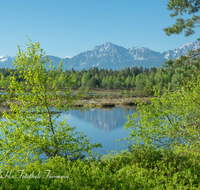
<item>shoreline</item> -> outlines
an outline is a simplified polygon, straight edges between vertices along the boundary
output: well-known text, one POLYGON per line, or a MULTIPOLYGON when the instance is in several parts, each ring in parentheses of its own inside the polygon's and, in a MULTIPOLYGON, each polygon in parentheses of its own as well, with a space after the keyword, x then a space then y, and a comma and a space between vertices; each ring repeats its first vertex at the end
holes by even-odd
MULTIPOLYGON (((71 107, 76 108, 82 107, 99 108, 109 108, 117 106, 137 106, 136 98, 141 100, 143 104, 150 104, 151 102, 150 98, 154 97, 152 96, 144 96, 146 95, 140 96, 127 95, 129 94, 125 95, 82 95, 82 97, 75 97, 75 102, 73 106, 71 107)), ((9 102, 3 102, 0 106, 0 110, 1 112, 6 109, 7 109, 8 113, 10 110, 9 102)), ((63 100, 63 106, 66 102, 67 104, 67 100, 63 100)), ((17 103, 15 100, 14 101, 17 103)))
POLYGON ((150 104, 151 100, 149 99, 152 97, 145 97, 141 98, 137 97, 130 97, 128 98, 105 98, 99 99, 95 98, 89 99, 77 100, 73 107, 88 107, 95 108, 93 107, 102 108, 106 108, 118 106, 137 106, 136 99, 141 99, 142 101, 142 103, 150 104))

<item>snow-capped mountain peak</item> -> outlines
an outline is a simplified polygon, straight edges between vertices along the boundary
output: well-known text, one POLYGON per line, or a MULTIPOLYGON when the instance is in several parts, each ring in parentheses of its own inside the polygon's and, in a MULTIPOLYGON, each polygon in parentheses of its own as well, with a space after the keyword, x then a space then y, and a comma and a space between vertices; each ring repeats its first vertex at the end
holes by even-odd
POLYGON ((200 44, 195 42, 196 43, 188 43, 183 45, 179 48, 174 48, 176 49, 166 51, 161 54, 163 55, 165 59, 171 59, 180 57, 180 55, 185 55, 191 50, 196 50, 200 48, 200 44))
POLYGON ((95 48, 91 51, 96 51, 103 52, 108 51, 115 48, 115 45, 110 42, 108 42, 104 43, 104 44, 99 46, 95 46, 95 48))
MULTIPOLYGON (((199 43, 188 43, 183 45, 179 48, 174 48, 176 49, 166 51, 162 53, 150 50, 149 48, 136 46, 128 49, 121 46, 116 45, 110 42, 107 42, 101 45, 96 46, 90 51, 86 51, 79 54, 73 57, 67 56, 63 59, 63 70, 70 69, 80 70, 83 69, 89 69, 93 67, 112 69, 112 70, 135 66, 146 68, 157 67, 162 67, 162 63, 166 60, 180 57, 180 55, 186 55, 190 49, 195 50, 200 48, 199 43)), ((1 55, 0 58, 0 68, 15 68, 12 64, 13 57, 1 55)), ((55 56, 51 56, 48 58, 52 59, 54 65, 57 67, 61 59, 61 58, 55 56)))
POLYGON ((3 55, 1 56, 0 57, 0 62, 3 62, 8 60, 8 57, 7 57, 3 55))
POLYGON ((64 59, 67 58, 71 59, 71 57, 67 55, 64 59))

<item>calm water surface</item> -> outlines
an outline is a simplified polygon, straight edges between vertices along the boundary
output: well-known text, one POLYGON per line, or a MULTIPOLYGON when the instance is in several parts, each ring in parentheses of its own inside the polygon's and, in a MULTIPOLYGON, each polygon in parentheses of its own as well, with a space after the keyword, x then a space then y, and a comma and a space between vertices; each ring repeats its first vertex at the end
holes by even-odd
POLYGON ((117 152, 121 153, 120 152, 128 148, 127 146, 121 146, 128 141, 117 142, 116 144, 116 139, 122 139, 129 136, 129 130, 124 129, 124 125, 128 119, 124 117, 130 114, 130 115, 136 112, 136 107, 116 107, 114 108, 108 109, 104 109, 100 108, 94 109, 89 108, 89 109, 82 108, 78 110, 69 110, 71 111, 61 113, 61 118, 60 116, 59 120, 63 120, 65 118, 67 119, 67 123, 71 126, 75 126, 76 127, 76 131, 84 131, 84 134, 88 136, 87 137, 91 139, 89 143, 96 143, 94 142, 101 143, 103 147, 104 148, 93 149, 93 152, 96 152, 102 154, 102 155, 107 154, 108 149, 109 153, 113 150, 117 149, 117 152))
MULTIPOLYGON (((84 108, 70 110, 66 112, 62 112, 61 115, 56 121, 61 121, 65 119, 69 126, 73 127, 75 126, 76 128, 74 132, 76 131, 80 132, 83 131, 83 134, 87 136, 90 140, 91 145, 92 144, 97 142, 102 144, 103 148, 97 148, 92 150, 94 156, 95 151, 99 154, 106 155, 116 150, 119 154, 123 150, 128 149, 128 146, 121 146, 125 143, 129 143, 126 141, 116 142, 116 139, 122 139, 129 136, 129 130, 124 129, 124 125, 128 119, 124 116, 131 115, 136 111, 136 106, 132 107, 116 107, 108 109, 97 108, 95 109, 88 108, 84 108)), ((39 157, 43 160, 46 156, 43 154, 39 157)), ((2 120, 6 120, 3 117, 2 120)))

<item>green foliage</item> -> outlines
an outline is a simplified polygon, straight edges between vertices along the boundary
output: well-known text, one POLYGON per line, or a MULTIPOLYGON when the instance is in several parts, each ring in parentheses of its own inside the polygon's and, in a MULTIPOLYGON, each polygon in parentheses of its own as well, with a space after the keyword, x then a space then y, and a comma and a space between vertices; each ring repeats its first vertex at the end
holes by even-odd
POLYGON ((172 76, 170 72, 165 73, 159 68, 158 68, 156 73, 152 72, 153 71, 149 72, 145 71, 150 75, 146 75, 145 73, 138 74, 135 78, 135 83, 134 81, 135 87, 135 89, 134 94, 141 95, 152 95, 154 94, 153 87, 158 90, 163 90, 163 87, 165 87, 167 88, 169 83, 171 82, 171 78, 172 76))
MULTIPOLYGON (((80 81, 78 81, 78 77, 77 74, 72 72, 71 76, 72 74, 71 79, 73 82, 73 88, 78 88, 79 85, 80 87, 80 81), (78 84, 78 82, 79 82, 79 83, 78 84)), ((63 72, 59 74, 62 75, 63 75, 63 73, 63 72)), ((63 76, 63 77, 64 77, 65 76, 63 76)), ((67 82, 67 81, 66 80, 66 82, 67 82)))
POLYGON ((143 90, 146 84, 146 79, 144 75, 145 74, 138 74, 136 77, 135 81, 136 89, 135 87, 135 92, 134 93, 138 95, 142 95, 144 93, 143 90))
POLYGON ((128 97, 128 91, 126 89, 123 91, 124 97, 124 98, 128 97))
MULTIPOLYGON (((42 61, 37 55, 37 49, 42 54, 38 44, 29 44, 30 57, 20 53, 16 64, 26 80, 22 83, 18 81, 15 75, 10 77, 9 91, 20 104, 11 104, 12 114, 3 113, 6 118, 6 122, 1 121, 0 125, 2 134, 1 143, 2 158, 4 169, 1 173, 1 178, 7 174, 12 168, 12 174, 15 178, 4 177, 0 182, 1 189, 199 189, 200 185, 200 153, 199 149, 200 143, 199 129, 200 117, 199 111, 200 105, 200 78, 197 70, 199 62, 198 52, 189 53, 189 58, 183 56, 176 60, 168 62, 171 67, 176 68, 175 74, 172 78, 172 73, 168 67, 166 75, 154 68, 150 70, 134 68, 122 70, 115 76, 116 72, 104 70, 98 75, 98 69, 91 70, 87 73, 82 72, 82 86, 93 84, 92 75, 97 81, 102 79, 101 88, 134 87, 142 93, 151 93, 154 85, 155 95, 150 105, 144 105, 139 101, 138 112, 128 117, 125 129, 133 128, 125 140, 133 141, 133 145, 129 147, 129 152, 123 151, 119 154, 105 156, 99 160, 94 158, 84 160, 76 159, 72 162, 63 158, 65 151, 77 153, 78 145, 82 146, 78 152, 85 151, 90 152, 91 148, 99 145, 90 145, 87 139, 81 133, 79 141, 69 132, 73 131, 64 120, 58 126, 52 116, 51 107, 61 111, 63 100, 59 89, 64 86, 62 81, 70 82, 72 78, 63 80, 65 76, 59 74, 62 72, 54 69, 49 72, 45 71, 44 66, 46 60, 42 61), (33 154, 35 162, 22 166, 12 166, 16 161, 21 162, 18 158, 20 155, 24 163, 30 162, 29 156, 33 154), (52 155, 45 163, 41 163, 37 158, 44 150, 52 155), (171 93, 167 83, 171 81, 175 84, 179 84, 179 88, 174 88, 175 91, 171 93), (162 96, 158 98, 164 85, 168 87, 162 96), (35 110, 42 113, 40 117, 31 113, 35 110), (23 169, 24 178, 20 178, 18 172, 23 169), (38 133, 39 129, 43 131, 43 136, 38 133), (55 134, 51 132, 53 126, 55 134), (46 108, 48 115, 44 112, 46 108), (39 174, 38 178, 33 178, 39 174), (55 93, 52 93, 52 87, 55 93)), ((169 0, 168 9, 175 11, 172 17, 183 12, 196 13, 199 9, 200 2, 196 0, 186 0, 182 1, 174 0, 169 0)), ((178 33, 187 28, 186 35, 191 35, 195 22, 199 21, 199 17, 193 18, 185 22, 179 18, 173 28, 165 30, 169 33, 178 33)), ((67 110, 74 103, 65 88, 67 103, 67 110)), ((72 80, 76 80, 80 77, 76 75, 72 80)), ((2 78, 2 86, 4 79, 2 78)), ((122 90, 119 94, 123 94, 122 90)))
MULTIPOLYGON (((190 15, 193 14, 191 18, 185 20, 181 18, 177 18, 175 24, 171 27, 165 28, 164 30, 167 35, 175 34, 179 34, 183 31, 185 30, 185 36, 189 36, 193 34, 194 32, 193 28, 198 27, 199 27, 200 20, 200 16, 194 14, 199 12, 200 6, 200 1, 198 0, 186 0, 182 1, 178 0, 169 0, 168 5, 168 10, 172 10, 175 12, 171 14, 171 18, 172 17, 180 15, 182 16, 184 12, 190 15)), ((196 49, 198 50, 192 50, 185 56, 181 55, 178 59, 165 61, 163 65, 164 69, 165 67, 165 72, 174 71, 175 71, 175 74, 173 82, 174 87, 177 88, 191 80, 196 81, 200 73, 200 49, 196 49)), ((198 42, 200 39, 199 37, 198 42)))
POLYGON ((185 20, 181 18, 177 18, 176 21, 176 22, 172 27, 168 27, 164 29, 167 35, 176 34, 180 34, 184 29, 185 31, 185 36, 189 36, 193 34, 194 32, 195 31, 191 28, 199 27, 200 20, 200 16, 194 14, 198 12, 200 8, 200 1, 198 0, 186 0, 182 1, 178 0, 169 0, 168 4, 167 5, 168 10, 172 10, 175 12, 169 15, 172 17, 174 17, 180 15, 181 15, 182 17, 183 13, 188 13, 189 15, 193 14, 191 19, 187 19, 185 20))
POLYGON ((149 81, 148 81, 145 86, 143 90, 143 94, 148 95, 153 95, 154 93, 153 88, 153 84, 149 81))
POLYGON ((8 89, 9 85, 9 75, 8 77, 4 77, 2 74, 1 78, 1 82, 3 90, 4 89, 8 89))
POLYGON ((122 96, 123 95, 123 91, 121 91, 117 94, 120 96, 122 96))
POLYGON ((125 81, 126 86, 128 89, 131 85, 132 77, 131 78, 129 74, 125 81))
POLYGON ((107 83, 103 85, 108 89, 113 89, 113 84, 114 84, 112 75, 106 78, 105 79, 105 83, 107 83))
POLYGON ((84 73, 84 74, 81 80, 82 86, 86 86, 86 85, 88 82, 90 78, 90 76, 89 71, 88 73, 84 73))
POLYGON ((122 83, 121 82, 119 74, 116 78, 114 75, 114 84, 113 85, 114 89, 118 89, 122 87, 122 83))
POLYGON ((92 76, 88 82, 87 85, 88 86, 91 88, 95 88, 99 86, 99 81, 94 77, 96 76, 92 76))
POLYGON ((131 80, 131 86, 134 87, 135 87, 135 77, 134 74, 131 80))
POLYGON ((57 156, 47 162, 49 163, 41 164, 38 162, 28 164, 23 169, 23 174, 21 170, 22 168, 16 166, 12 171, 11 176, 16 177, 14 178, 5 177, 7 172, 10 174, 10 168, 5 168, 7 169, 0 174, 4 179, 0 181, 0 185, 2 189, 15 189, 19 190, 32 189, 79 189, 194 189, 192 190, 199 189, 200 181, 200 173, 199 175, 200 166, 198 161, 200 157, 192 154, 178 154, 172 151, 163 151, 163 152, 153 149, 142 148, 140 149, 131 149, 131 152, 122 152, 121 155, 112 153, 102 158, 98 161, 93 159, 84 161, 78 160, 74 162, 69 161, 57 156))
POLYGON ((133 95, 133 90, 131 89, 129 93, 132 98, 133 95))
MULTIPOLYGON (((150 105, 143 105, 139 102, 140 107, 138 108, 138 112, 134 113, 131 117, 129 114, 127 123, 125 125, 125 129, 132 128, 127 139, 130 141, 133 140, 134 146, 140 146, 142 142, 146 146, 154 147, 158 148, 171 149, 182 152, 192 150, 199 154, 200 138, 199 134, 200 132, 199 127, 200 117, 199 113, 200 105, 200 78, 199 76, 197 83, 191 82, 179 90, 177 90, 172 93, 169 90, 169 88, 165 90, 165 93, 159 98, 157 97, 151 98, 152 101, 150 105)), ((157 96, 160 94, 156 94, 157 96)))
POLYGON ((78 90, 78 94, 81 94, 79 95, 84 94, 84 91, 85 87, 81 86, 78 90))
POLYGON ((113 97, 111 94, 111 92, 109 92, 107 97, 110 99, 114 98, 113 97))
POLYGON ((178 59, 174 60, 169 60, 163 63, 163 67, 165 68, 164 72, 170 72, 175 71, 175 74, 173 75, 172 86, 173 84, 174 88, 178 88, 182 85, 187 83, 188 82, 192 81, 196 81, 198 76, 200 75, 200 52, 194 51, 190 51, 190 53, 189 54, 185 56, 181 55, 178 59))
POLYGON ((84 90, 84 95, 89 96, 90 90, 89 86, 88 88, 87 86, 84 90))
POLYGON ((68 83, 64 83, 66 75, 60 75, 62 68, 62 64, 61 62, 58 69, 52 68, 50 63, 49 71, 47 72, 45 68, 45 64, 51 61, 46 58, 43 60, 44 53, 39 43, 32 44, 30 39, 25 52, 23 52, 18 45, 18 53, 14 62, 14 64, 20 74, 20 77, 24 78, 25 82, 24 84, 16 80, 16 76, 14 75, 9 77, 9 89, 4 98, 10 101, 11 113, 3 112, 3 116, 6 120, 0 120, 0 151, 1 169, 7 165, 12 166, 16 164, 26 164, 34 161, 39 160, 39 156, 44 155, 48 158, 52 158, 58 155, 70 159, 75 159, 80 157, 80 153, 85 152, 91 153, 91 149, 102 145, 96 143, 92 145, 89 143, 89 139, 81 132, 74 132, 75 127, 69 127, 65 120, 58 123, 56 119, 61 115, 56 112, 67 111, 73 105, 74 101, 70 94, 70 86, 73 81, 71 81, 72 76, 68 77, 68 83), (12 97, 8 96, 10 94, 14 95, 12 97))
POLYGON ((101 84, 102 88, 106 88, 107 84, 106 86, 106 78, 104 76, 101 84))
MULTIPOLYGON (((137 78, 141 71, 143 73, 144 81, 148 81, 150 80, 153 85, 156 85, 156 81, 155 81, 154 77, 157 73, 157 68, 153 68, 149 69, 145 68, 143 72, 143 68, 132 67, 130 71, 130 68, 126 68, 119 71, 114 71, 110 70, 107 72, 103 69, 101 69, 98 73, 96 68, 92 68, 88 71, 83 70, 81 71, 67 70, 64 72, 59 70, 56 80, 62 75, 63 81, 62 87, 64 87, 64 84, 70 82, 70 80, 73 81, 73 89, 79 89, 80 93, 78 94, 83 94, 85 87, 88 87, 93 89, 97 88, 110 89, 125 89, 135 88, 136 86, 136 76, 137 78), (71 76, 72 74, 72 76, 69 81, 68 77, 71 76)), ((0 73, 2 82, 2 87, 6 90, 8 89, 9 83, 9 76, 15 75, 17 81, 21 81, 24 85, 25 80, 23 76, 19 77, 19 71, 15 70, 4 69, 0 69, 0 73)), ((164 77, 161 87, 162 86, 168 87, 168 82, 172 80, 171 79, 172 75, 168 74, 164 75, 161 76, 164 77), (168 76, 167 78, 165 77, 168 76)), ((158 70, 159 73, 161 71, 159 70, 158 70)))

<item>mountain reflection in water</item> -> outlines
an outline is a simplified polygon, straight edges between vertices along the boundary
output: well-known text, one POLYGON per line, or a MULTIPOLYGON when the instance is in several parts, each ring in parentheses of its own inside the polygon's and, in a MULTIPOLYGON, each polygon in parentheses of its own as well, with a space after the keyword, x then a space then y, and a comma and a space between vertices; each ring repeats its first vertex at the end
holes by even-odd
MULTIPOLYGON (((116 149, 119 154, 122 150, 126 150, 128 148, 126 144, 126 146, 122 146, 126 141, 116 143, 116 139, 122 139, 129 136, 129 130, 124 129, 124 125, 128 119, 123 117, 128 115, 132 115, 136 111, 136 107, 116 107, 114 108, 105 109, 99 108, 95 109, 87 108, 81 108, 77 110, 74 109, 61 113, 59 118, 56 119, 56 121, 62 121, 66 118, 66 122, 72 127, 75 126, 76 127, 75 131, 81 132, 85 135, 90 139, 90 143, 92 144, 97 142, 102 144, 103 148, 98 148, 93 150, 93 156, 95 152, 105 155, 107 150, 110 152, 116 149)), ((44 153, 39 157, 43 160, 47 158, 44 153)), ((5 118, 2 118, 2 121, 5 121, 5 118)))
POLYGON ((89 108, 83 108, 76 110, 75 109, 62 113, 59 120, 67 119, 67 123, 71 126, 75 126, 77 131, 83 131, 84 135, 86 135, 90 139, 90 143, 101 143, 104 148, 95 148, 93 151, 104 155, 107 154, 107 150, 110 152, 116 149, 118 153, 128 148, 128 141, 116 142, 116 139, 124 139, 124 137, 128 137, 130 129, 124 129, 124 125, 128 119, 124 116, 131 115, 136 112, 136 107, 117 107, 104 109, 100 108, 93 109, 89 108), (126 142, 126 146, 122 145, 126 142))
POLYGON ((127 120, 128 119, 124 117, 128 115, 129 113, 130 115, 136 111, 136 107, 127 107, 129 108, 121 107, 114 107, 116 108, 106 109, 99 108, 95 109, 87 108, 82 108, 78 110, 72 110, 66 113, 65 114, 65 118, 73 117, 78 119, 87 123, 91 123, 95 128, 98 128, 106 132, 108 132, 115 129, 123 127, 127 120))

